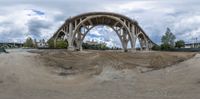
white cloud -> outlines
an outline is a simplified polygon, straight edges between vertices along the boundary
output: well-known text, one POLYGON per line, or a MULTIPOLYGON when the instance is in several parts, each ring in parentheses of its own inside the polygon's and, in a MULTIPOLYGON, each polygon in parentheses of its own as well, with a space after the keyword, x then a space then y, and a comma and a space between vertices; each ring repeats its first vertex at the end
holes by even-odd
POLYGON ((170 0, 166 1, 158 1, 154 0, 156 1, 137 1, 127 2, 122 4, 118 6, 118 4, 113 4, 113 5, 106 8, 110 11, 118 12, 128 16, 137 20, 141 26, 147 34, 148 35, 157 43, 161 42, 160 41, 161 36, 165 33, 167 27, 171 28, 172 32, 176 35, 178 39, 182 39, 187 41, 192 38, 196 37, 200 38, 200 33, 198 33, 200 22, 200 16, 199 11, 200 13, 199 6, 200 2, 194 1, 196 0, 188 1, 184 0, 180 2, 181 1, 174 1, 170 0), (118 8, 120 9, 115 9, 118 8))
POLYGON ((55 22, 54 17, 62 13, 58 12, 60 11, 55 11, 51 10, 50 12, 48 11, 42 10, 41 8, 30 5, 29 6, 25 5, 19 5, 17 6, 1 8, 0 10, 5 13, 1 13, 0 16, 0 32, 1 40, 8 41, 12 42, 17 40, 18 41, 23 41, 29 36, 34 36, 34 34, 39 35, 38 38, 39 39, 48 37, 48 39, 50 34, 51 36, 56 29, 57 29, 57 25, 61 23, 57 22, 55 22), (39 11, 44 12, 44 15, 41 15, 33 11, 33 9, 37 9, 39 11), (34 30, 38 33, 32 33, 32 31, 30 30, 34 30), (35 24, 34 26, 34 22, 38 22, 35 24), (43 33, 43 32, 47 32, 48 33, 43 33), (17 7, 17 11, 16 9, 17 7))
POLYGON ((86 41, 91 41, 93 40, 99 42, 99 43, 104 42, 108 45, 106 46, 112 47, 116 46, 117 47, 121 47, 121 43, 118 36, 117 35, 112 28, 111 28, 107 26, 97 26, 95 27, 87 34, 85 39, 83 40, 86 41))
MULTIPOLYGON (((93 11, 106 11, 118 13, 128 16, 128 17, 136 19, 147 34, 157 43, 159 43, 161 37, 165 32, 167 27, 171 28, 172 32, 175 33, 178 39, 183 39, 187 41, 195 37, 200 37, 200 27, 199 29, 200 23, 200 5, 199 7, 200 2, 196 0, 189 0, 191 1, 184 0, 180 1, 168 0, 133 0, 125 0, 121 1, 117 0, 98 0, 94 1, 86 0, 84 2, 81 0, 73 0, 75 1, 67 0, 54 1, 52 0, 46 1, 36 0, 36 2, 24 0, 17 1, 15 0, 7 0, 5 1, 0 1, 1 8, 0 9, 0 40, 6 40, 13 39, 11 40, 17 39, 24 40, 30 30, 38 31, 40 36, 39 38, 49 38, 58 28, 69 16, 73 16, 82 13, 93 11), (45 14, 40 15, 32 10, 40 11, 45 14), (32 25, 28 25, 29 22, 32 25), (33 25, 37 23, 39 25, 33 25), (37 26, 40 27, 33 28, 37 26)), ((106 29, 96 28, 96 30, 91 30, 90 35, 96 35, 97 37, 102 36, 97 40, 102 41, 104 40, 110 43, 114 42, 119 45, 121 45, 117 36, 113 36, 114 34, 111 28, 106 29), (110 37, 112 38, 108 38, 108 34, 110 37)))

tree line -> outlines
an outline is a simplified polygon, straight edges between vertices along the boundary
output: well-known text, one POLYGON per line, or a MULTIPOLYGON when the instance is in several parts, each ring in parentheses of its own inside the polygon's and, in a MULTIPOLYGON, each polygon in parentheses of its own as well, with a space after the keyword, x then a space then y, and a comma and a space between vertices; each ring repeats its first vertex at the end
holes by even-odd
MULTIPOLYGON (((48 48, 54 48, 63 49, 68 47, 68 45, 67 41, 63 40, 56 40, 56 42, 53 41, 55 40, 49 40, 48 42, 47 40, 48 48)), ((38 45, 37 44, 42 42, 36 42, 36 40, 34 40, 30 37, 28 37, 24 43, 23 45, 25 45, 22 47, 29 48, 38 48, 38 45)), ((44 43, 43 41, 42 43, 44 43)))
MULTIPOLYGON (((117 50, 121 48, 115 47, 111 47, 111 48, 109 47, 105 44, 97 43, 99 44, 92 44, 84 43, 83 41, 82 48, 85 49, 100 50, 117 50)), ((50 39, 50 40, 47 41, 48 47, 48 48, 55 49, 67 49, 68 47, 68 42, 65 40, 57 40, 55 41, 50 39)), ((28 37, 25 42, 24 45, 25 48, 37 48, 37 44, 36 40, 34 40, 30 37, 28 37)), ((76 46, 76 44, 74 41, 74 45, 76 46)))
POLYGON ((105 44, 100 44, 102 43, 97 44, 93 44, 83 43, 82 45, 83 49, 87 49, 98 50, 119 50, 122 48, 114 47, 109 47, 105 44))

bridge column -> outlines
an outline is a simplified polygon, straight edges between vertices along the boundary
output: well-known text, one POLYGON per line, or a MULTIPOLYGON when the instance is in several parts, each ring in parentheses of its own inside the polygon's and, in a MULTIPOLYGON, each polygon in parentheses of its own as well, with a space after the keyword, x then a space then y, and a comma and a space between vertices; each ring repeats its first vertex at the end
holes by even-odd
POLYGON ((149 49, 148 46, 148 42, 144 39, 140 39, 141 41, 140 40, 141 47, 141 51, 145 50, 146 51, 150 50, 149 49))
POLYGON ((128 44, 129 38, 126 38, 126 37, 128 34, 124 32, 127 32, 122 29, 119 31, 123 34, 121 36, 122 44, 124 51, 124 52, 128 52, 127 46, 128 44))
POLYGON ((150 45, 151 46, 150 42, 148 42, 148 43, 148 48, 150 52, 151 49, 150 45))
POLYGON ((144 51, 148 51, 149 50, 148 47, 148 43, 145 39, 143 40, 142 41, 143 49, 144 51))
POLYGON ((138 38, 140 45, 140 49, 142 52, 143 48, 143 40, 140 38, 138 38))
POLYGON ((136 48, 135 48, 137 37, 135 32, 135 28, 134 24, 131 28, 131 43, 132 41, 131 46, 131 51, 136 51, 136 48))
POLYGON ((136 46, 136 41, 137 37, 135 37, 137 36, 133 37, 131 43, 132 41, 131 47, 131 51, 136 51, 135 44, 136 46))
MULTIPOLYGON (((134 38, 130 39, 131 49, 129 49, 130 51, 135 52, 136 50, 135 46, 136 40, 137 39, 134 38)), ((127 44, 128 44, 128 43, 127 42, 127 44)))
POLYGON ((147 41, 146 44, 145 50, 148 51, 149 51, 149 43, 147 41))
POLYGON ((68 41, 68 50, 70 51, 74 51, 75 50, 72 39, 70 36, 67 41, 68 41))
POLYGON ((151 51, 154 45, 151 41, 150 45, 151 51))
MULTIPOLYGON (((83 40, 82 42, 83 38, 83 35, 87 33, 83 33, 82 35, 81 29, 79 29, 76 34, 77 35, 76 40, 76 44, 77 44, 76 46, 76 50, 81 51, 82 51, 82 44, 83 40)), ((85 32, 85 31, 84 30, 84 32, 85 32)))
POLYGON ((145 40, 146 45, 145 43, 146 47, 145 50, 148 51, 150 50, 150 42, 147 40, 145 40))
POLYGON ((152 50, 153 45, 152 44, 149 40, 148 45, 149 50, 152 50))
POLYGON ((79 51, 82 51, 82 41, 77 40, 76 45, 77 43, 77 48, 75 48, 79 51))
POLYGON ((126 52, 128 51, 127 46, 128 44, 126 40, 123 40, 122 45, 125 53, 126 52))
POLYGON ((67 40, 68 42, 68 50, 70 51, 74 51, 75 50, 74 46, 73 42, 74 44, 73 39, 73 32, 72 27, 73 29, 71 21, 69 24, 69 36, 67 40))

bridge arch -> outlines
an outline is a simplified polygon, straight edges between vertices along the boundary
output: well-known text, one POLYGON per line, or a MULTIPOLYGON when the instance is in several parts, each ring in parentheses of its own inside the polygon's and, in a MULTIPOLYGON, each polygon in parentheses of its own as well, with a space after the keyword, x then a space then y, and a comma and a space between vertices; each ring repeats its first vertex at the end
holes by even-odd
MULTIPOLYGON (((113 30, 117 35, 118 36, 122 46, 123 48, 123 43, 122 45, 123 40, 120 36, 120 34, 112 27, 108 25, 104 25, 102 26, 106 26, 113 30)), ((91 30, 96 27, 100 25, 96 25, 92 27, 85 33, 84 33, 83 37, 80 41, 80 44, 83 43, 83 39, 84 40, 86 36, 90 31, 91 30)), ((82 47, 83 46, 78 46, 81 47, 82 47)), ((81 49, 83 48, 79 48, 81 49)))
POLYGON ((135 48, 136 39, 138 38, 142 49, 151 49, 149 48, 153 47, 148 45, 153 45, 155 44, 146 34, 138 24, 137 21, 131 19, 125 16, 119 14, 107 12, 90 12, 92 13, 87 13, 83 14, 73 17, 71 17, 65 21, 65 23, 56 31, 51 39, 56 40, 63 37, 63 35, 68 42, 69 46, 69 50, 73 50, 77 49, 78 50, 82 50, 82 43, 86 35, 90 30, 96 26, 101 25, 105 25, 111 27, 117 34, 122 44, 124 51, 128 51, 127 46, 130 40, 131 48, 133 51, 135 48), (75 41, 77 45, 75 48, 74 43, 75 41))
MULTIPOLYGON (((94 27, 100 25, 105 25, 111 27, 117 34, 120 39, 121 43, 122 41, 122 45, 125 51, 126 49, 127 51, 127 44, 129 40, 132 40, 131 35, 130 37, 131 33, 128 28, 125 24, 124 22, 117 18, 112 16, 104 15, 95 15, 84 19, 83 21, 78 24, 74 31, 73 35, 73 39, 72 41, 76 40, 77 44, 78 44, 78 48, 76 48, 81 50, 82 45, 82 41, 83 41, 86 34, 94 27), (118 25, 119 29, 117 29, 114 25, 114 24, 111 23, 112 20, 115 24, 116 25, 118 25), (82 28, 86 29, 86 31, 84 32, 81 31, 81 27, 82 28), (95 21, 102 20, 99 22, 94 22, 94 20, 95 18, 95 21), (125 32, 121 32, 120 30, 124 31, 125 32), (90 23, 88 24, 87 23, 88 21, 90 23), (86 24, 88 25, 86 26, 85 24, 86 24), (119 33, 120 32, 122 33, 119 33)), ((132 42, 131 43, 132 45, 132 42)))

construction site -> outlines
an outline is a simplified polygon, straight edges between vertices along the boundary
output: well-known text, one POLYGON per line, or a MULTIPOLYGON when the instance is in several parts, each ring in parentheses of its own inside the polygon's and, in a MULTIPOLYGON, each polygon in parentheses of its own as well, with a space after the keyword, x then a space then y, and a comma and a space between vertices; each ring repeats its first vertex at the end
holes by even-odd
POLYGON ((182 1, 174 0, 47 0, 5 0, 7 1, 0 0, 0 82, 0 99, 200 99, 200 34, 200 3, 196 0, 186 0, 182 1))
POLYGON ((170 99, 183 99, 194 98, 194 93, 196 98, 197 99, 199 90, 199 72, 200 74, 199 61, 200 57, 198 53, 190 52, 156 52, 152 51, 144 52, 130 52, 102 51, 87 50, 79 52, 74 52, 63 50, 57 50, 17 49, 6 50, 10 53, 0 53, 0 97, 3 99, 56 99, 60 98, 81 99, 95 98, 96 99, 131 99, 135 98, 140 99, 161 99, 165 98, 170 99))

